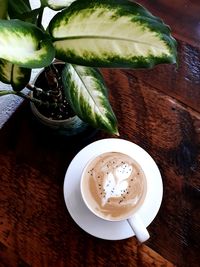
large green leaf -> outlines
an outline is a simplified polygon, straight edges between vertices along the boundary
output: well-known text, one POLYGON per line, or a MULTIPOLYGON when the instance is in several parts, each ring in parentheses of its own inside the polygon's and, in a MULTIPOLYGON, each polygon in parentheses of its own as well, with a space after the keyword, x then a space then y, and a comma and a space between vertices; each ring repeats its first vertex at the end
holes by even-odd
POLYGON ((6 19, 7 18, 7 14, 8 0, 0 0, 0 19, 6 19))
POLYGON ((169 28, 159 19, 150 14, 146 9, 136 3, 131 2, 124 0, 91 0, 77 0, 66 9, 56 15, 50 23, 49 27, 50 33, 54 39, 54 44, 56 51, 56 57, 71 63, 100 67, 129 67, 133 68, 152 67, 156 64, 161 63, 176 63, 176 41, 171 37, 169 28))
POLYGON ((29 82, 31 73, 31 69, 23 68, 13 64, 5 60, 1 59, 0 60, 0 80, 5 83, 10 84, 13 88, 13 90, 18 91, 22 90, 27 84, 29 82))
POLYGON ((65 92, 71 106, 75 112, 83 121, 87 122, 95 128, 99 128, 114 134, 118 134, 116 118, 109 103, 107 91, 101 75, 99 71, 93 68, 67 64, 63 71, 63 75, 62 76, 65 87, 65 92))
POLYGON ((40 68, 49 65, 52 61, 54 57, 55 53, 52 43, 47 34, 46 34, 36 26, 29 23, 18 20, 0 20, 0 58, 7 60, 14 64, 16 64, 22 67, 31 68, 40 68))
POLYGON ((73 2, 76 0, 41 0, 41 4, 42 6, 46 6, 54 10, 60 10, 68 6, 73 2))

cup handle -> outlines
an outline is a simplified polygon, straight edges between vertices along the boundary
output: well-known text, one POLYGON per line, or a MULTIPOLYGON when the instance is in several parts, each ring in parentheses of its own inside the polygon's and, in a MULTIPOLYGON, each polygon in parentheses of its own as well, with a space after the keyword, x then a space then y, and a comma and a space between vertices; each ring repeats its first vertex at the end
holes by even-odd
POLYGON ((146 228, 144 224, 139 215, 136 214, 134 215, 128 219, 127 220, 132 229, 135 234, 137 238, 141 243, 146 241, 150 237, 149 233, 146 228))

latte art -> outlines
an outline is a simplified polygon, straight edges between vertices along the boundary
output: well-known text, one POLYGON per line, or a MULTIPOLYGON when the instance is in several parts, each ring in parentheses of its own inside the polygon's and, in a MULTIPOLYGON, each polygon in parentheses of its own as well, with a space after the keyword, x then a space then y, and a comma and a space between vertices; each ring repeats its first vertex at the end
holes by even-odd
POLYGON ((85 176, 83 188, 84 194, 86 201, 93 210, 101 217, 109 219, 118 220, 125 216, 127 216, 140 206, 144 199, 146 191, 146 181, 145 176, 140 166, 130 157, 124 154, 117 152, 110 152, 102 154, 92 161, 87 167, 84 174, 85 176))

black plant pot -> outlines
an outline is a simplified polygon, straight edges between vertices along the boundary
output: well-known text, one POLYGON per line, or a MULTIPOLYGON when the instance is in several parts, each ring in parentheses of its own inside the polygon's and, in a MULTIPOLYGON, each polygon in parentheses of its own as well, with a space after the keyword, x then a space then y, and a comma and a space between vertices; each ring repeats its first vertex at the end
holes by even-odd
MULTIPOLYGON (((41 113, 36 105, 32 102, 30 104, 31 110, 34 116, 44 131, 48 131, 50 133, 54 135, 60 135, 71 138, 79 138, 83 137, 86 138, 94 135, 97 131, 97 130, 93 128, 83 121, 76 115, 70 116, 69 118, 65 119, 52 119, 47 117, 41 113)), ((45 77, 44 70, 41 70, 35 78, 33 82, 36 87, 41 88, 48 88, 48 85, 45 77)), ((59 71, 63 69, 64 63, 54 63, 59 71)), ((33 95, 33 92, 30 93, 33 95)))

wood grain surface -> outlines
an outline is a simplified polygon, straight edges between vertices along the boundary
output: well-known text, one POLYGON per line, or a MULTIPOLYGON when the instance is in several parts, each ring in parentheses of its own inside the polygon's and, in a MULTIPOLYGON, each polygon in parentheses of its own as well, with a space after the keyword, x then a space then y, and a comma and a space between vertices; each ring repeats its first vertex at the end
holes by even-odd
POLYGON ((194 46, 200 47, 200 42, 199 44, 200 36, 199 24, 200 22, 200 5, 199 0, 176 0, 172 1, 162 0, 141 0, 137 2, 143 5, 150 10, 153 14, 162 18, 165 22, 167 24, 171 27, 173 35, 178 39, 183 41, 194 46))
POLYGON ((200 185, 199 181, 200 167, 199 157, 200 131, 200 114, 184 105, 175 99, 149 86, 149 84, 134 76, 134 72, 118 71, 103 71, 112 90, 111 94, 113 99, 118 99, 117 103, 113 101, 115 110, 119 111, 118 115, 121 137, 132 141, 140 145, 150 153, 157 163, 161 171, 164 185, 164 197, 160 212, 150 228, 151 232, 151 246, 162 255, 180 266, 198 266, 199 260, 200 230, 199 193, 200 185), (124 116, 124 110, 127 110, 127 116, 124 116), (124 92, 124 84, 126 84, 126 92, 124 92))
POLYGON ((112 136, 102 132, 98 132, 88 138, 69 140, 62 136, 58 138, 51 133, 43 130, 33 119, 28 103, 24 102, 13 112, 6 110, 6 104, 0 112, 0 122, 3 126, 0 132, 0 267, 136 267, 167 266, 188 267, 198 267, 200 260, 200 212, 199 208, 200 190, 200 112, 199 104, 200 96, 200 57, 199 12, 200 6, 197 0, 193 1, 186 1, 174 0, 172 4, 165 0, 153 1, 139 1, 164 18, 169 22, 178 41, 179 66, 167 65, 161 65, 151 70, 124 70, 102 69, 109 92, 111 102, 118 119, 119 125, 120 137, 136 143, 142 147, 154 158, 161 172, 164 186, 163 200, 158 215, 148 228, 151 238, 144 244, 139 244, 135 237, 119 241, 106 241, 91 236, 78 227, 69 214, 64 203, 63 192, 64 175, 70 162, 78 151, 92 141, 112 136), (9 111, 11 115, 5 122, 4 113, 6 117, 9 111))
MULTIPOLYGON (((55 140, 53 136, 46 136, 40 130, 35 128, 35 124, 32 120, 28 105, 24 103, 5 126, 1 131, 0 168, 1 177, 0 198, 0 267, 31 266, 46 266, 51 267, 58 266, 68 266, 72 267, 85 266, 119 267, 146 266, 174 266, 171 262, 160 255, 152 249, 145 245, 140 245, 135 238, 130 238, 126 240, 116 241, 109 241, 101 240, 91 236, 78 227, 70 216, 65 206, 63 196, 63 182, 66 169, 70 161, 75 154, 92 139, 79 144, 70 142, 66 140, 55 140)), ((93 138, 93 140, 101 138, 101 132, 93 138)))

